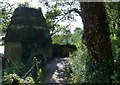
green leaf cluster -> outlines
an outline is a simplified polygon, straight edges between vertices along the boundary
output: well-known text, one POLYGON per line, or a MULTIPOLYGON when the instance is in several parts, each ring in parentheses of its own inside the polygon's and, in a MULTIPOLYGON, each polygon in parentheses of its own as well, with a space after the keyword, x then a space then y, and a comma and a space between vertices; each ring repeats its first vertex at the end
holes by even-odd
POLYGON ((110 77, 113 79, 113 83, 118 83, 120 81, 119 76, 120 78, 120 68, 119 67, 120 63, 119 59, 120 61, 120 2, 115 2, 117 3, 110 2, 112 3, 106 3, 107 13, 109 22, 109 26, 111 33, 110 38, 111 36, 112 44, 112 51, 114 59, 115 64, 115 68, 116 68, 113 76, 110 77))
POLYGON ((10 2, 6 2, 2 1, 4 2, 0 2, 1 3, 3 4, 0 4, 1 8, 0 11, 1 12, 0 15, 0 22, 1 20, 0 25, 0 29, 1 31, 6 32, 7 28, 8 24, 9 25, 11 18, 12 15, 14 10, 14 5, 9 3, 10 2))

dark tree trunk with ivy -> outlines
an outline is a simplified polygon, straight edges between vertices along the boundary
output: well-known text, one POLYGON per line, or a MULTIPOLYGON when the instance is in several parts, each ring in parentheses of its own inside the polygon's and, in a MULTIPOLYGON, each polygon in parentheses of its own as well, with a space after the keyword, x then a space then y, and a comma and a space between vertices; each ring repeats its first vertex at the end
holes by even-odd
MULTIPOLYGON (((105 75, 106 77, 107 75, 107 82, 110 82, 111 81, 110 77, 113 73, 113 68, 114 68, 113 64, 114 64, 112 53, 111 45, 111 41, 109 37, 110 35, 109 26, 108 28, 108 23, 106 15, 105 4, 102 2, 97 3, 91 2, 87 3, 83 2, 80 3, 81 7, 81 16, 84 26, 84 30, 83 39, 86 46, 89 52, 91 53, 92 57, 92 58, 94 62, 97 66, 99 70, 105 68, 103 73, 97 77, 105 75)), ((104 80, 104 78, 101 79, 104 80)))

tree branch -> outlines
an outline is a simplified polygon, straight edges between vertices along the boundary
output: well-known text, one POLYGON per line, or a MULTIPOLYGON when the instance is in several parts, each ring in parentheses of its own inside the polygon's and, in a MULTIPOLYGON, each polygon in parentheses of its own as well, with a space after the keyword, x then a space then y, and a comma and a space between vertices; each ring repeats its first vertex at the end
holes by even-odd
POLYGON ((74 12, 80 15, 81 17, 81 12, 76 8, 71 9, 73 10, 69 10, 69 13, 74 12))
POLYGON ((56 24, 65 17, 68 13, 64 13, 66 14, 56 22, 54 23, 56 24))

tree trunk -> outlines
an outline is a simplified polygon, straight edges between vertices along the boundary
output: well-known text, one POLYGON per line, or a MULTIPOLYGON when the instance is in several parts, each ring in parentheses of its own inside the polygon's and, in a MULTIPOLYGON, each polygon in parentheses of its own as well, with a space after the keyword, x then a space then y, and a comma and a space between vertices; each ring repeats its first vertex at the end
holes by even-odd
POLYGON ((113 70, 113 65, 114 63, 112 53, 111 45, 111 41, 109 37, 110 33, 108 25, 108 21, 107 20, 105 7, 103 2, 96 3, 94 2, 84 3, 86 2, 82 2, 80 3, 81 7, 81 16, 84 26, 84 30, 83 39, 86 46, 88 50, 91 54, 94 61, 98 65, 102 67, 102 68, 106 68, 107 72, 105 72, 105 75, 110 75, 108 76, 110 79, 111 74, 112 76, 113 70))

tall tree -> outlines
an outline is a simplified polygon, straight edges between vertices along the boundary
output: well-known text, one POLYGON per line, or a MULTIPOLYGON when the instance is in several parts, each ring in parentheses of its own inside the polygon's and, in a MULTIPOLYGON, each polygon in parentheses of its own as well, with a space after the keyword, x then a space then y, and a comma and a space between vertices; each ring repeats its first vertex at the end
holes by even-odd
POLYGON ((81 7, 81 16, 84 26, 84 32, 83 36, 84 42, 87 47, 88 50, 91 54, 94 60, 99 67, 107 69, 107 71, 105 71, 103 75, 107 75, 108 81, 110 81, 110 76, 112 75, 113 71, 113 67, 114 63, 112 53, 111 45, 111 41, 109 37, 110 33, 108 25, 108 23, 106 15, 105 4, 102 2, 97 3, 93 2, 85 3, 87 2, 82 2, 80 3, 81 7))

